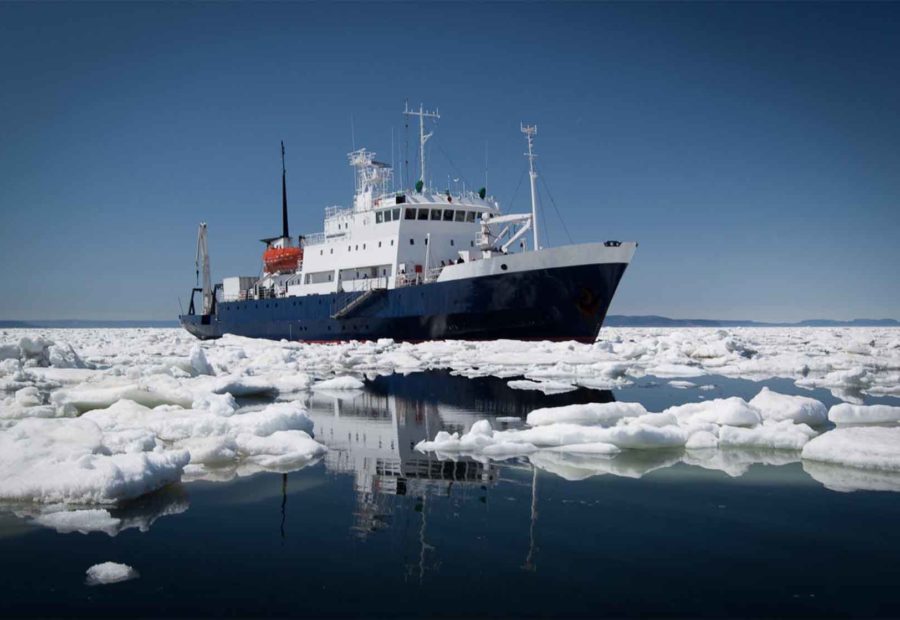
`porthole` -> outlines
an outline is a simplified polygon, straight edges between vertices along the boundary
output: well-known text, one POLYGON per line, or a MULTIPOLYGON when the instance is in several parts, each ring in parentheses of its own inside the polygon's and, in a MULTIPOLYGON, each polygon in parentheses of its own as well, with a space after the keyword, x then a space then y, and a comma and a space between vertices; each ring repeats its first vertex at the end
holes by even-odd
POLYGON ((509 268, 508 267, 505 263, 503 264, 501 264, 501 270, 505 271, 509 268))

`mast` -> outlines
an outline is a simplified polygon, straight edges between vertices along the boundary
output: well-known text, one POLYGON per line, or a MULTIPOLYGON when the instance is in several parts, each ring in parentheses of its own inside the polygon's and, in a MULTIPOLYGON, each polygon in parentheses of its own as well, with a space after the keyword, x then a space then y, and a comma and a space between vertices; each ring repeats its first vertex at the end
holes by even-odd
POLYGON ((425 111, 423 106, 420 102, 420 107, 418 111, 410 110, 407 103, 404 111, 404 115, 409 116, 419 116, 420 164, 420 180, 422 184, 423 193, 426 186, 425 149, 425 145, 427 141, 433 134, 433 132, 425 133, 424 123, 426 118, 440 119, 439 111, 430 112, 425 111))
POLYGON ((285 154, 285 148, 282 140, 281 143, 281 150, 283 174, 282 179, 282 203, 283 237, 289 238, 288 213, 287 208, 286 185, 285 154))
POLYGON ((537 125, 526 125, 523 123, 519 125, 521 131, 526 137, 528 148, 526 155, 529 161, 529 170, 531 194, 532 218, 533 242, 533 250, 539 250, 538 239, 537 203, 536 186, 537 174, 534 167, 534 160, 537 156, 533 151, 533 142, 534 136, 537 132, 537 125))

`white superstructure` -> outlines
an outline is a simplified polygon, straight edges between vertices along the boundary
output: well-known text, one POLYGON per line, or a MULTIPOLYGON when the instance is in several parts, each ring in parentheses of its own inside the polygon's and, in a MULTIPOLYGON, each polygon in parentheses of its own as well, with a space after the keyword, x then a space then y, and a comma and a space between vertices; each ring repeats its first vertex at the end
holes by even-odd
MULTIPOLYGON (((301 237, 303 256, 295 272, 265 274, 248 289, 246 279, 226 278, 223 285, 224 301, 263 297, 298 296, 378 289, 389 289, 439 280, 454 279, 464 273, 471 277, 479 271, 463 267, 473 262, 528 249, 526 232, 533 229, 533 214, 501 214, 499 203, 483 189, 479 192, 463 189, 438 191, 426 185, 424 147, 431 133, 426 133, 425 120, 439 116, 421 107, 417 110, 406 109, 404 113, 419 118, 420 179, 414 190, 392 191, 393 167, 375 159, 375 153, 362 148, 348 154, 349 163, 357 172, 352 207, 326 207, 323 231, 301 237)), ((527 134, 530 152, 533 134, 527 134)))

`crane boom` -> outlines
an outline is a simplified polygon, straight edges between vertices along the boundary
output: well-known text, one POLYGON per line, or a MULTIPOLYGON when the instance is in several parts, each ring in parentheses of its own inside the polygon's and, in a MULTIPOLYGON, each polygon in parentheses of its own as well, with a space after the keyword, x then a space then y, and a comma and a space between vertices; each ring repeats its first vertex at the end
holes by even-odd
POLYGON ((202 314, 209 314, 212 307, 212 291, 210 271, 210 265, 207 238, 207 223, 201 222, 198 229, 197 248, 195 262, 198 287, 200 285, 201 271, 202 273, 202 314))

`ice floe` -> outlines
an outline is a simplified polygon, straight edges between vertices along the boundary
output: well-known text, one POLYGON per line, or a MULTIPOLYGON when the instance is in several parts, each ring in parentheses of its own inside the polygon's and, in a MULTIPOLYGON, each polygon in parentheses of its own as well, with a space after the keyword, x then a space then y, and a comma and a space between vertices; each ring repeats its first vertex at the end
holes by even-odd
POLYGON ((802 456, 804 460, 840 465, 866 470, 874 470, 900 472, 900 427, 872 427, 839 428, 825 433, 806 444, 803 449, 802 456))
POLYGON ((838 425, 900 423, 900 407, 884 405, 855 405, 842 403, 832 407, 828 413, 828 419, 838 425))
POLYGON ((113 584, 138 578, 139 574, 135 569, 128 565, 114 562, 106 562, 94 565, 87 569, 85 584, 91 586, 113 584))

